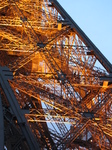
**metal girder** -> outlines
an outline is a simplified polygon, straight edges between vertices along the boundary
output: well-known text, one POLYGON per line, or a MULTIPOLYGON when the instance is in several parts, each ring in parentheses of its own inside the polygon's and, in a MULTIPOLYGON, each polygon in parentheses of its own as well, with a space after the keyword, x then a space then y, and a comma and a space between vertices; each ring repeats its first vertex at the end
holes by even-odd
POLYGON ((3 150, 4 148, 4 124, 3 113, 2 104, 1 93, 0 95, 0 150, 3 150))
POLYGON ((76 139, 74 142, 74 144, 80 144, 80 146, 85 147, 88 149, 92 149, 92 148, 96 150, 100 150, 99 146, 98 146, 94 144, 90 141, 85 141, 80 139, 76 139))
POLYGON ((7 80, 12 78, 12 74, 7 67, 0 67, 0 83, 3 90, 6 96, 11 108, 17 119, 19 125, 25 138, 26 138, 26 140, 31 150, 36 150, 40 149, 39 146, 39 145, 35 139, 29 127, 25 118, 22 113, 19 105, 13 92, 7 80))
MULTIPOLYGON (((24 150, 28 149, 29 150, 28 145, 27 145, 24 137, 22 133, 21 135, 21 130, 18 128, 16 123, 15 122, 15 118, 16 120, 15 116, 12 111, 10 107, 4 107, 3 106, 4 114, 4 130, 5 128, 4 133, 4 138, 5 136, 4 140, 5 138, 4 144, 5 142, 4 146, 5 144, 4 148, 5 147, 9 150, 13 150, 20 149, 24 150)), ((3 98, 2 98, 3 100, 5 99, 3 98)), ((4 104, 2 105, 4 106, 4 104)))
POLYGON ((10 5, 1 9, 0 14, 1 14, 0 25, 1 32, 0 41, 0 55, 2 59, 0 61, 0 66, 8 65, 13 72, 14 77, 12 81, 12 73, 5 67, 0 67, 0 78, 2 103, 4 120, 4 129, 0 133, 6 131, 4 134, 4 144, 8 150, 17 149, 28 149, 28 143, 31 150, 34 149, 38 149, 38 144, 39 143, 41 149, 58 149, 56 150, 65 149, 99 149, 103 147, 109 149, 111 145, 111 127, 111 115, 112 93, 111 89, 112 79, 111 73, 112 69, 111 65, 85 34, 77 25, 60 5, 56 0, 22 0, 20 1, 7 1, 10 5), (95 66, 98 59, 106 69, 106 71, 95 66), (11 79, 9 82, 6 80, 11 79), (31 135, 34 134, 35 138, 31 135), (35 140, 39 141, 38 142, 37 144, 35 140), (107 72, 107 70, 109 73, 109 77, 107 72))
POLYGON ((107 76, 100 77, 101 80, 105 81, 112 82, 112 73, 111 73, 107 76))
POLYGON ((55 7, 60 13, 62 15, 66 22, 68 24, 72 27, 70 28, 74 28, 76 31, 81 37, 84 41, 82 42, 84 42, 89 46, 90 50, 91 51, 92 51, 95 56, 107 71, 110 73, 112 72, 112 65, 107 59, 94 44, 81 29, 69 15, 57 1, 58 0, 49 0, 55 7))

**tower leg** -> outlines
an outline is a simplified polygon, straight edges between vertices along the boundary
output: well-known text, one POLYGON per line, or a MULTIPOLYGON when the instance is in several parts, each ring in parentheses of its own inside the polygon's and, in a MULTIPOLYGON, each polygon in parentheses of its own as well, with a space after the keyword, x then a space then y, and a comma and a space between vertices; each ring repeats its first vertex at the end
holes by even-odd
MULTIPOLYGON (((21 129, 22 133, 26 140, 28 145, 31 150, 38 150, 39 148, 39 146, 32 132, 31 131, 29 126, 24 115, 23 115, 20 107, 18 101, 17 101, 15 96, 12 90, 8 81, 8 79, 12 79, 12 74, 8 68, 6 67, 0 67, 0 83, 2 88, 9 103, 11 109, 13 113, 17 119, 17 122, 19 126, 21 129)), ((3 122, 2 120, 1 133, 2 134, 3 134, 3 122)), ((3 114, 1 114, 2 116, 3 119, 3 114)), ((0 141, 0 143, 4 143, 2 142, 0 141)), ((3 112, 2 109, 1 111, 3 112)), ((0 136, 2 137, 4 136, 0 136)))
POLYGON ((1 93, 0 96, 0 150, 4 150, 4 124, 3 111, 2 104, 1 93))

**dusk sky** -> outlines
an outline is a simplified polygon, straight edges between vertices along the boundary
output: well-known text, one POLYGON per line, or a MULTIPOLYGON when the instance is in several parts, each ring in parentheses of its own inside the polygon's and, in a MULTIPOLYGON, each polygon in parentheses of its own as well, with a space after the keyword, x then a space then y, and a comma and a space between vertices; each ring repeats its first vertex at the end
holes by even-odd
POLYGON ((78 25, 85 33, 90 39, 99 49, 112 64, 112 0, 58 0, 61 5, 78 25))

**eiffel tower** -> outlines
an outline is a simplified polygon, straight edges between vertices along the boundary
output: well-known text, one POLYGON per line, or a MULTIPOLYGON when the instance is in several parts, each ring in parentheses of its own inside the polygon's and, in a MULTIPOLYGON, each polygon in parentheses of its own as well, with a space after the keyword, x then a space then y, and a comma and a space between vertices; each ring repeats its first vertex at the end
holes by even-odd
POLYGON ((111 64, 100 51, 86 35, 57 1, 58 0, 0 0, 0 81, 0 118, 1 122, 0 125, 0 150, 112 150, 112 66, 111 64), (97 66, 98 61, 104 70, 97 66))

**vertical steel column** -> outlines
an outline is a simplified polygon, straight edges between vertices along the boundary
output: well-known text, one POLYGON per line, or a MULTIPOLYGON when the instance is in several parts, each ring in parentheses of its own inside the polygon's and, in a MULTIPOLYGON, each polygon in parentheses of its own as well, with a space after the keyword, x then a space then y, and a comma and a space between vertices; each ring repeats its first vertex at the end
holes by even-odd
POLYGON ((2 104, 1 93, 0 96, 0 150, 4 150, 4 122, 3 111, 2 104))

